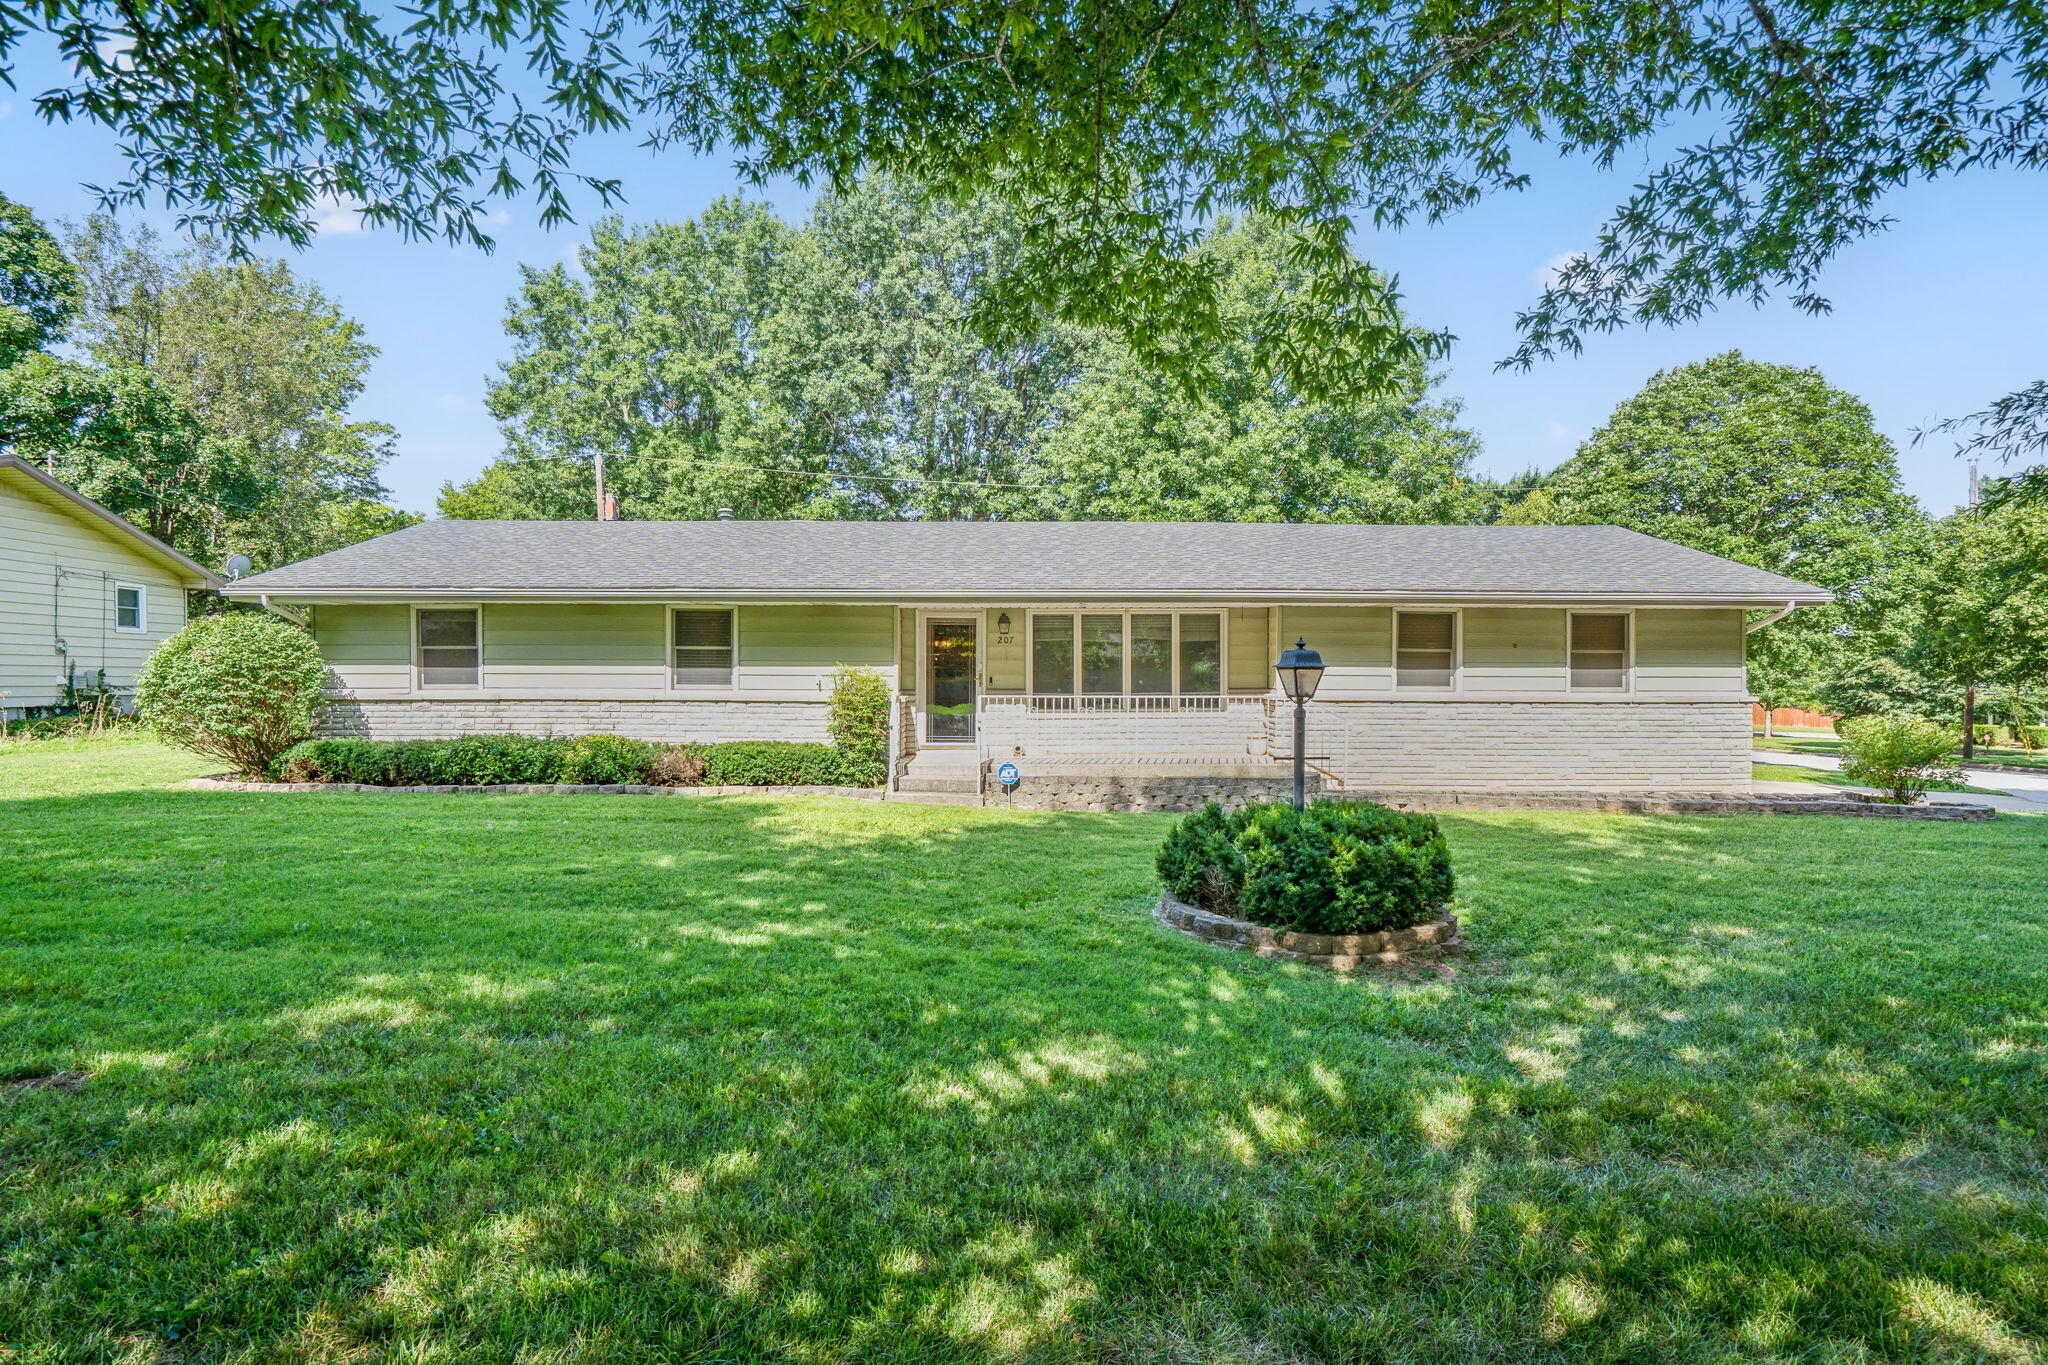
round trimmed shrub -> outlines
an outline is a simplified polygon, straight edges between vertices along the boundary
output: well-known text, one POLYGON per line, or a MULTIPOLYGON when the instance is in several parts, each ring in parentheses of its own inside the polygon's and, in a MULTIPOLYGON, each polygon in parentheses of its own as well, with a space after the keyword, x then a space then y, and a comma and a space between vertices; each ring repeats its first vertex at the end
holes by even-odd
POLYGON ((164 641, 151 655, 136 678, 134 701, 143 720, 166 742, 230 764, 238 774, 260 779, 279 755, 311 734, 314 714, 323 703, 328 671, 310 634, 268 613, 231 612, 198 618, 164 641))
POLYGON ((1298 812, 1287 804, 1257 804, 1229 813, 1213 802, 1176 824, 1160 853, 1157 866, 1168 889, 1183 901, 1276 929, 1331 934, 1363 933, 1409 927, 1433 918, 1447 906, 1455 892, 1449 850, 1434 816, 1392 810, 1369 802, 1319 801, 1298 812))

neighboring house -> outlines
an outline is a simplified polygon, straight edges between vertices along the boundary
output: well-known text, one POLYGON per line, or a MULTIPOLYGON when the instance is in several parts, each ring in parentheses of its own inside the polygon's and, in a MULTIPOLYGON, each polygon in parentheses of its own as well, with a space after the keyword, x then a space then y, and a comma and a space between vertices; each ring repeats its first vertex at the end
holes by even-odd
POLYGON ((1329 665, 1311 710, 1309 755, 1333 783, 1379 790, 1747 790, 1751 701, 1745 681, 1745 612, 1829 601, 1826 590, 1618 528, 1137 523, 719 522, 430 522, 229 585, 225 593, 307 619, 334 671, 328 732, 417 738, 489 731, 610 732, 665 740, 824 739, 831 672, 843 664, 880 671, 899 698, 892 746, 912 779, 1014 759, 1028 770, 1091 764, 1260 765, 1291 756, 1291 719, 1274 686, 1273 659, 1302 636, 1329 665))
POLYGON ((17 456, 0 455, 0 713, 50 707, 62 702, 68 677, 85 687, 104 674, 106 683, 124 692, 132 687, 136 672, 158 643, 186 623, 186 590, 220 586, 220 580, 193 561, 17 456))

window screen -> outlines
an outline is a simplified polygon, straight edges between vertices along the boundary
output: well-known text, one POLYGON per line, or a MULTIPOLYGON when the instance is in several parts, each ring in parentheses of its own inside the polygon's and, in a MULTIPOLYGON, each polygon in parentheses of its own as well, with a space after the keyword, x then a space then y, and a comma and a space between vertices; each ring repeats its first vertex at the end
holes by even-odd
POLYGON ((1211 695, 1220 693, 1222 680, 1222 640, 1221 617, 1217 614, 1188 613, 1179 617, 1180 691, 1184 694, 1211 695))
POLYGON ((1571 686, 1576 689, 1621 689, 1627 686, 1628 616, 1609 614, 1574 614, 1571 619, 1570 660, 1571 686))
POLYGON ((1064 695, 1074 692, 1075 634, 1074 616, 1068 615, 1034 615, 1031 620, 1032 638, 1032 691, 1041 694, 1064 695))
POLYGON ((674 609, 673 685, 677 687, 706 686, 726 687, 732 685, 734 664, 733 614, 729 609, 674 609))
POLYGON ((1133 614, 1130 618, 1131 693, 1154 696, 1169 695, 1174 691, 1174 617, 1170 614, 1133 614))
POLYGON ((1120 614, 1090 614, 1082 616, 1081 673, 1081 690, 1084 694, 1111 695, 1124 693, 1124 617, 1120 614))
POLYGON ((1453 685, 1456 666, 1455 648, 1456 619, 1453 613, 1419 612, 1401 612, 1397 614, 1396 681, 1398 686, 1448 688, 1453 685))
POLYGON ((145 589, 135 585, 117 585, 115 589, 115 624, 117 629, 125 631, 141 631, 145 629, 145 589))
POLYGON ((480 673, 480 632, 479 611, 474 608, 422 609, 417 614, 419 680, 422 686, 477 686, 480 673))

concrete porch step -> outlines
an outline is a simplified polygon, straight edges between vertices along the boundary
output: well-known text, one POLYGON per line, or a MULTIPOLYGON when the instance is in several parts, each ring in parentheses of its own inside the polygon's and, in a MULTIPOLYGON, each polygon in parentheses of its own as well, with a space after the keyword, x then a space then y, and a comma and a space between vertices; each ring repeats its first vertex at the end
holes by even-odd
POLYGON ((982 797, 977 793, 950 791, 915 791, 900 790, 886 794, 885 800, 892 802, 941 806, 980 807, 984 804, 982 797))
POLYGON ((982 789, 981 780, 978 771, 957 775, 932 775, 918 772, 913 769, 905 774, 898 782, 899 791, 926 793, 956 793, 979 794, 982 789))

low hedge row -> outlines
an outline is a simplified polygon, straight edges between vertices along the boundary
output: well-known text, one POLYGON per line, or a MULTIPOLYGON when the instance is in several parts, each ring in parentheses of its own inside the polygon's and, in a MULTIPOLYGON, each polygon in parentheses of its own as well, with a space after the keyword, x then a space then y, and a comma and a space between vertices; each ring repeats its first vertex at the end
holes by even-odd
POLYGON ((485 734, 442 740, 377 741, 347 738, 314 739, 287 749, 272 766, 270 776, 279 781, 348 783, 381 786, 540 784, 610 785, 614 784, 771 786, 776 785, 849 785, 845 764, 836 750, 824 744, 771 741, 668 745, 610 735, 540 737, 516 734, 485 734))
POLYGON ((1168 889, 1182 901, 1275 929, 1331 934, 1365 933, 1409 927, 1435 917, 1452 899, 1454 883, 1448 847, 1433 815, 1395 811, 1369 802, 1319 801, 1298 812, 1286 804, 1256 804, 1229 813, 1213 802, 1176 824, 1158 855, 1157 868, 1168 889))

